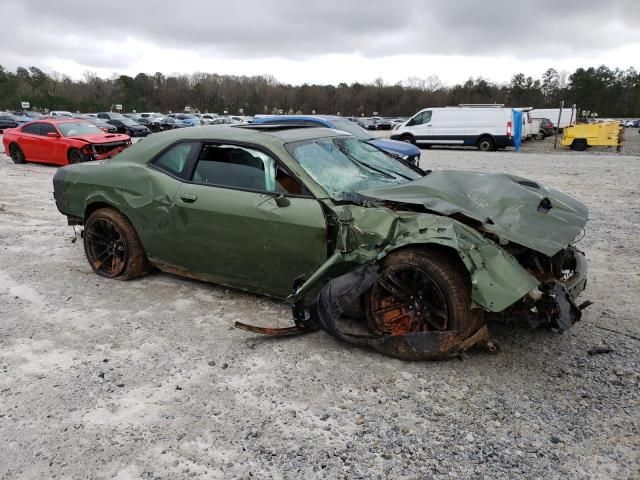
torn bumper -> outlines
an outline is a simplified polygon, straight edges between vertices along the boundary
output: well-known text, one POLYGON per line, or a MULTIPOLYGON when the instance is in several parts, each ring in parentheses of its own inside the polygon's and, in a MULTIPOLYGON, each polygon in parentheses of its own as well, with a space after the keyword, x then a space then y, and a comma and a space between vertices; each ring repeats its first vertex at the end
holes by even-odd
POLYGON ((569 247, 568 251, 573 257, 575 264, 573 274, 567 280, 563 282, 568 293, 575 299, 586 288, 588 267, 585 255, 574 247, 569 247))

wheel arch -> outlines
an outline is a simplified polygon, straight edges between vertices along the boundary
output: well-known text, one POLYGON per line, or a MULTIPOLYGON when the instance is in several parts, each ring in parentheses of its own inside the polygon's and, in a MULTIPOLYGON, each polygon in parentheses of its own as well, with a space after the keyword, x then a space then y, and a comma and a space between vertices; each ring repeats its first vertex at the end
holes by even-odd
POLYGON ((471 283, 471 272, 468 266, 463 262, 462 252, 457 249, 452 245, 447 243, 442 243, 434 241, 421 241, 423 242, 409 243, 395 247, 388 250, 383 258, 389 255, 390 253, 411 250, 417 250, 427 254, 433 254, 445 256, 448 260, 458 268, 465 273, 464 277, 471 283))
POLYGON ((491 242, 486 242, 470 244, 466 241, 462 241, 458 238, 416 238, 395 246, 385 251, 383 258, 389 253, 401 249, 419 248, 426 252, 445 255, 455 264, 466 272, 465 277, 469 279, 473 304, 486 310, 495 312, 502 311, 537 286, 539 282, 520 265, 516 259, 491 242))
POLYGON ((133 225, 133 223, 127 214, 118 206, 113 203, 107 201, 103 199, 95 199, 87 203, 83 215, 83 223, 85 223, 91 214, 100 209, 105 208, 110 208, 116 211, 122 215, 133 225))
POLYGON ((483 139, 488 139, 492 141, 495 145, 495 137, 493 134, 489 133, 483 133, 478 135, 476 140, 476 144, 480 142, 483 139))

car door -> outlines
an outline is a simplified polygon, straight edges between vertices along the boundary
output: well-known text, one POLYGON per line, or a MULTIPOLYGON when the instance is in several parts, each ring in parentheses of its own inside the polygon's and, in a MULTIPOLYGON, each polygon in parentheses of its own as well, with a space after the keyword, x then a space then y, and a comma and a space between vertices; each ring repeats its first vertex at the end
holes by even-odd
POLYGON ((36 149, 36 158, 43 163, 66 164, 60 160, 65 157, 60 151, 62 143, 61 141, 60 134, 54 125, 47 123, 42 123, 37 140, 36 149), (50 137, 48 133, 56 134, 56 137, 50 137))
POLYGON ((204 143, 193 169, 190 182, 181 184, 176 197, 173 216, 183 255, 185 268, 212 281, 247 290, 283 297, 290 293, 295 279, 301 275, 310 275, 327 259, 327 231, 324 214, 319 202, 306 192, 303 186, 280 166, 272 155, 258 148, 217 143, 204 143))
POLYGON ((417 143, 430 143, 432 135, 432 126, 431 121, 433 113, 431 110, 426 110, 421 112, 411 119, 407 124, 414 136, 417 143))
POLYGON ((30 161, 39 161, 38 150, 39 140, 40 136, 39 136, 42 123, 37 122, 24 125, 20 130, 20 134, 18 143, 26 159, 30 161))

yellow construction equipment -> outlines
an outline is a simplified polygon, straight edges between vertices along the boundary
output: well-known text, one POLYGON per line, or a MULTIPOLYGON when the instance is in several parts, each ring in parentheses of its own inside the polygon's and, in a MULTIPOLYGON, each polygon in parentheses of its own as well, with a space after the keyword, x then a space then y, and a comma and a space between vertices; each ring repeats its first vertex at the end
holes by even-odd
POLYGON ((610 122, 606 122, 586 124, 578 124, 565 127, 563 133, 561 145, 568 146, 573 150, 578 151, 584 151, 587 147, 604 146, 615 146, 619 152, 622 146, 624 128, 615 120, 610 122))

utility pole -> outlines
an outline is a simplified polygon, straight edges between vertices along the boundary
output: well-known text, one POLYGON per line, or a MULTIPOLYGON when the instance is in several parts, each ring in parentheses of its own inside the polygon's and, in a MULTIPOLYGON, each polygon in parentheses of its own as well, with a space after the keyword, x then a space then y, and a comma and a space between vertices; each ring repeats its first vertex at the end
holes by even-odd
POLYGON ((561 101, 558 118, 555 128, 555 130, 554 149, 557 149, 558 132, 559 128, 559 124, 561 120, 562 113, 564 105, 564 101, 561 101))

